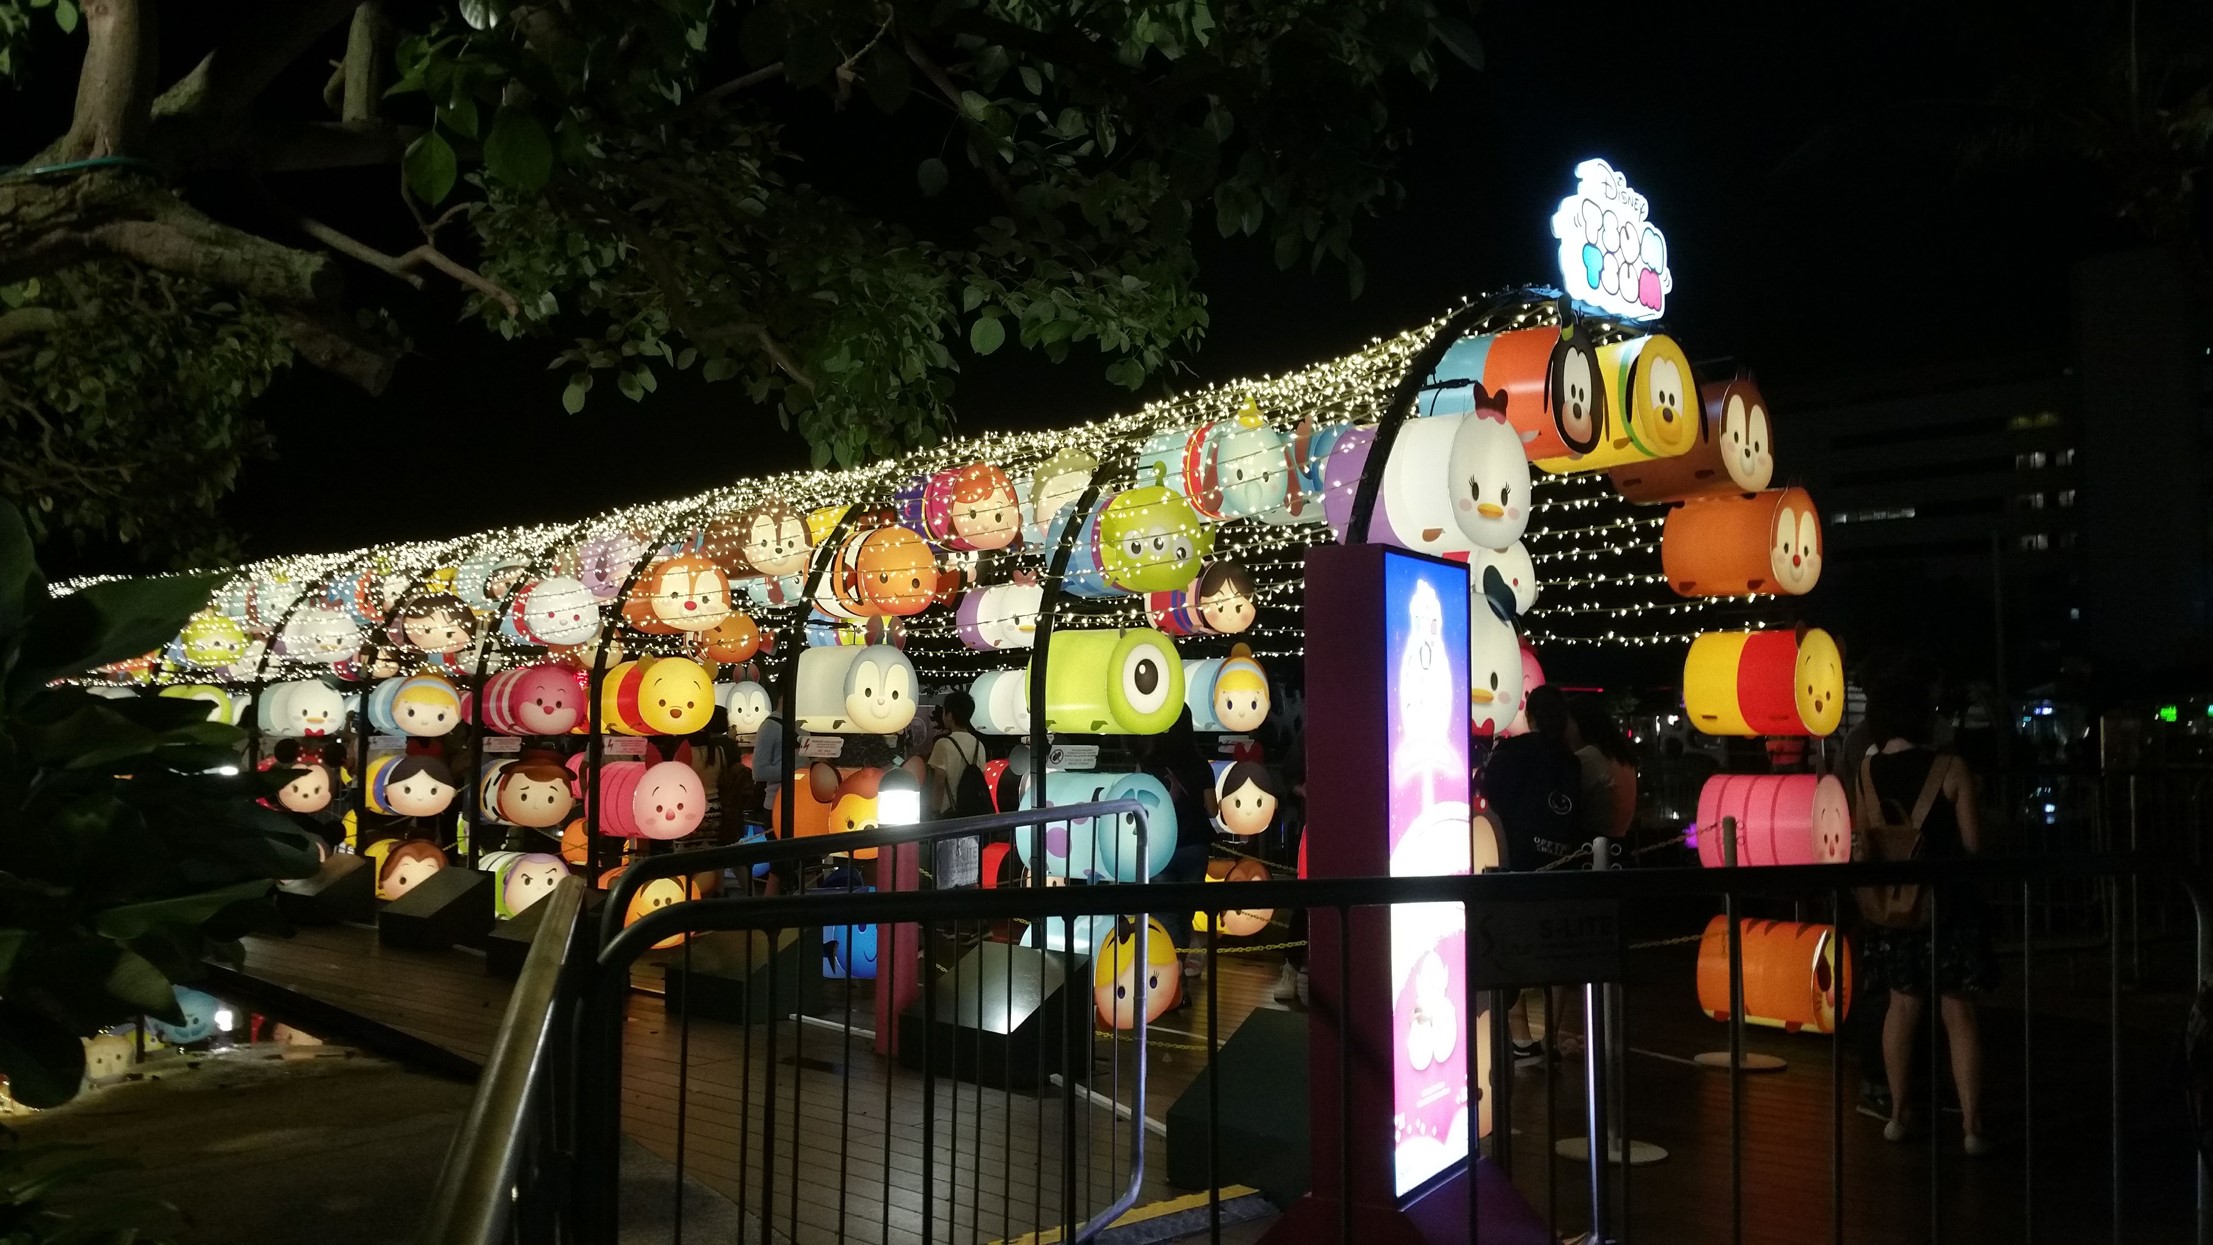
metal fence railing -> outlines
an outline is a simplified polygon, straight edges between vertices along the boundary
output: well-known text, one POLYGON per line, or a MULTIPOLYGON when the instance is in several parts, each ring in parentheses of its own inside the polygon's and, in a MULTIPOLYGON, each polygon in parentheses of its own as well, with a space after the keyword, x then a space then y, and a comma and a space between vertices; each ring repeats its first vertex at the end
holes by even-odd
MULTIPOLYGON (((619 1140, 628 1131, 731 1204, 712 1239, 901 1241, 1090 1239, 1132 1204, 1204 1191, 1184 1230, 1216 1239, 1252 1202, 1226 1179, 1222 1079, 1192 1094, 1205 1119, 1202 1177, 1173 1189, 1144 1142, 1162 1126, 1128 1082, 1218 1068, 1236 1011, 1225 1003, 1229 943, 1214 920, 1197 920, 1188 956, 1203 964, 1205 1002, 1193 1019, 1117 1031, 1094 1027, 1093 975, 1070 953, 1042 950, 1021 965, 1005 953, 1026 926, 1058 926, 1068 947, 1082 921, 1267 908, 1308 912, 1317 939, 1351 939, 1364 911, 1455 902, 1483 915, 1617 904, 1632 954, 1687 954, 1684 918, 1725 910, 1730 1058, 1718 1073, 1685 1070, 1690 1061, 1657 1054, 1651 988, 1591 992, 1583 1068, 1567 1078, 1545 1062, 1541 1099, 1503 1051, 1509 991, 1470 1000, 1455 1019, 1458 1043, 1502 1052, 1469 1091, 1496 1112, 1484 1159, 1509 1175, 1556 1233, 1593 1232, 1608 1240, 1771 1240, 1781 1214, 1793 1240, 2213 1239, 2205 1179, 2178 1094, 2143 1085, 2147 1049, 2173 1052, 2181 1026, 2123 1024, 2119 937, 2105 937, 2106 988, 2051 1002, 2050 968, 2028 929, 2008 974, 2021 985, 2018 1024, 1984 1021, 2008 1143, 2001 1154, 1968 1168, 1934 1127, 1922 1143, 1867 1149, 1874 1124, 1849 1129, 1846 1028, 1792 1040, 1807 1064, 1789 1092, 1748 1075, 1744 933, 1764 906, 1850 927, 1856 887, 1918 883, 1933 888, 1938 930, 1969 888, 2011 901, 2010 920, 2038 911, 2042 889, 2083 883, 2172 893, 2194 915, 2195 939, 2177 944, 2197 982, 2213 972, 2204 889, 2172 859, 2111 854, 1899 864, 1585 871, 1457 877, 1051 887, 708 899, 655 910, 608 940, 576 985, 574 1146, 559 1186, 514 1184, 519 1214, 539 1215, 576 1241, 709 1239, 704 1224, 640 1238, 641 1207, 622 1188, 619 1140), (672 1002, 664 1018, 629 989, 633 969, 668 937, 731 939, 769 949, 812 928, 876 926, 881 949, 910 946, 926 980, 903 1020, 911 1042, 888 1054, 882 1038, 902 1017, 857 1024, 848 980, 841 1022, 832 982, 826 1020, 778 993, 790 960, 760 960, 773 1006, 736 1022, 695 1017, 672 1002), (1647 1129, 1668 1133, 1671 1166, 1639 1174, 1627 1140, 1647 1129), (1568 1167, 1534 1142, 1555 1139, 1560 1095, 1588 1156, 1568 1167), (1056 1019, 1066 1040, 1021 1050, 1002 1043, 1024 1019, 1056 1019), (998 989, 977 990, 977 966, 988 966, 998 989), (1791 1152, 1777 1168, 1777 1127, 1791 1152)), ((1338 1065, 1284 1066, 1274 1075, 1319 1094, 1350 1093, 1358 1035, 1324 1002, 1362 989, 1348 976, 1316 985, 1307 1024, 1338 1065)), ((1469 937, 1465 981, 1497 976, 1469 937)), ((1926 1049, 1932 1080, 1940 1079, 1942 1030, 1932 1021, 1926 1049)), ((1492 1239, 1471 1196, 1467 1236, 1492 1239)), ((1545 1043, 1570 1023, 1546 1008, 1545 1043)), ((1360 1234, 1349 1211, 1338 1235, 1360 1234)))

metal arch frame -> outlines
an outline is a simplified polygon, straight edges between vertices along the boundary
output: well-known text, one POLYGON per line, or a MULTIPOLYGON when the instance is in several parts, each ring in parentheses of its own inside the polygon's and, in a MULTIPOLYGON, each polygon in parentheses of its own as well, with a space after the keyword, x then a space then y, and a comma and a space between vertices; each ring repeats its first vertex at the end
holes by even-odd
POLYGON ((845 538, 851 533, 861 502, 848 503, 826 536, 810 550, 808 572, 796 607, 799 611, 797 626, 799 642, 777 679, 782 707, 778 713, 781 735, 780 780, 778 822, 786 837, 796 839, 796 791, 794 785, 797 758, 796 697, 799 659, 808 647, 805 632, 809 614, 825 573, 834 565, 845 538))
POLYGON ((483 696, 492 649, 499 630, 508 620, 515 602, 529 582, 528 573, 537 571, 543 578, 543 569, 551 564, 555 551, 577 534, 577 525, 560 527, 558 534, 537 548, 526 563, 526 575, 511 584, 485 622, 476 647, 476 660, 470 679, 470 710, 467 721, 471 729, 470 760, 472 798, 468 807, 469 829, 469 865, 474 868, 483 856, 479 834, 483 827, 484 802, 482 790, 483 744, 483 696))

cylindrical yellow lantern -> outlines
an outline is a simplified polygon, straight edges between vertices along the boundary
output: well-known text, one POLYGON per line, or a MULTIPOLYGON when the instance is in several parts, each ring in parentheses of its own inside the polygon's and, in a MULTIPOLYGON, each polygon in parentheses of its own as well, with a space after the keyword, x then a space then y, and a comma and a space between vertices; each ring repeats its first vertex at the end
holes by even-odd
POLYGON ((1831 636, 1817 627, 1803 630, 1706 633, 1694 640, 1686 657, 1683 679, 1685 709, 1694 728, 1705 734, 1743 736, 1825 736, 1834 732, 1841 718, 1844 686, 1841 653, 1831 636))
POLYGON ((1601 377, 1608 388, 1609 419, 1599 443, 1589 454, 1538 459, 1538 468, 1556 474, 1601 470, 1643 459, 1675 457, 1688 452, 1697 441, 1700 419, 1699 399, 1688 358, 1675 340, 1663 334, 1650 334, 1596 348, 1601 377))

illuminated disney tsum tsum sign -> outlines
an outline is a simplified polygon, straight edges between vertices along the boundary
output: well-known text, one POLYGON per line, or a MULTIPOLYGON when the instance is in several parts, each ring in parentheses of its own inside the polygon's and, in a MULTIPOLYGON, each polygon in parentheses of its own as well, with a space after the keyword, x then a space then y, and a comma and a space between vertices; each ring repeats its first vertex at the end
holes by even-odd
POLYGON ((1550 223, 1559 245, 1559 261, 1564 290, 1571 299, 1609 315, 1632 321, 1656 320, 1662 315, 1673 284, 1664 235, 1652 221, 1648 200, 1629 186, 1625 176, 1600 158, 1579 163, 1577 191, 1562 200, 1550 223))

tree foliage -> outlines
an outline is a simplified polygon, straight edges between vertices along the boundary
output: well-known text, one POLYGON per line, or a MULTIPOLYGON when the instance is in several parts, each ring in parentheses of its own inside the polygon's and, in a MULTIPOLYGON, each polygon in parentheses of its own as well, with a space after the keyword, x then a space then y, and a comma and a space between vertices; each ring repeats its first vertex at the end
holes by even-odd
MULTIPOLYGON (((216 439, 209 490, 219 492, 254 439, 247 411, 269 376, 298 357, 377 388, 389 374, 394 336, 365 329, 351 312, 377 298, 373 283, 341 304, 333 252, 353 274, 458 282, 468 314, 505 337, 543 340, 567 405, 646 400, 670 372, 696 369, 803 431, 818 463, 848 463, 946 433, 960 361, 1016 345, 1057 361, 1081 357, 1130 389, 1172 368, 1208 328, 1193 242, 1201 228, 1269 247, 1279 266, 1338 264, 1355 295, 1363 282, 1353 229, 1400 195, 1390 169, 1405 140, 1388 107, 1394 82, 1433 84, 1439 54, 1480 61, 1474 31, 1427 0, 1145 0, 1103 5, 1061 0, 608 0, 271 3, 158 95, 150 81, 155 0, 0 0, 0 74, 22 70, 43 9, 88 40, 72 129, 0 188, 0 275, 20 299, 53 314, 0 332, 0 352, 35 341, 28 369, 0 369, 0 416, 34 445, 53 393, 110 392, 123 373, 83 357, 91 340, 51 329, 54 315, 84 320, 57 274, 86 269, 119 339, 162 346, 180 373, 226 378, 143 398, 120 422, 143 429, 172 412, 230 434, 216 439), (322 224, 298 170, 362 163, 397 164, 390 215, 421 236, 420 246, 386 252, 322 224), (346 47, 325 97, 339 120, 302 123, 299 102, 262 97, 279 71, 343 27, 346 47), (177 192, 186 175, 254 178, 280 227, 249 230, 204 217, 177 192), (199 328, 162 329, 174 313, 115 292, 150 268, 203 286, 199 328)), ((5 483, 66 528, 93 526, 62 454, 39 453, 5 483)), ((111 492, 116 522, 152 526, 111 492)))
POLYGON ((235 954, 238 934, 275 921, 272 879, 312 874, 318 858, 311 835, 256 801, 292 771, 238 775, 245 737, 240 728, 209 722, 199 702, 167 698, 109 699, 51 681, 145 654, 163 644, 206 600, 217 581, 205 575, 110 581, 62 596, 51 595, 40 575, 21 513, 0 501, 0 1068, 15 1099, 41 1108, 73 1097, 84 1072, 80 1037, 139 1013, 178 1017, 172 984, 196 979, 210 954, 235 954))

